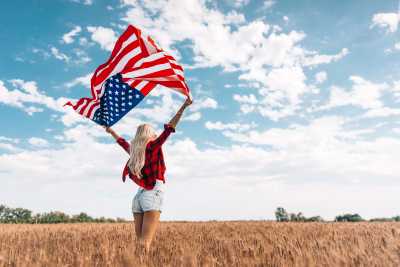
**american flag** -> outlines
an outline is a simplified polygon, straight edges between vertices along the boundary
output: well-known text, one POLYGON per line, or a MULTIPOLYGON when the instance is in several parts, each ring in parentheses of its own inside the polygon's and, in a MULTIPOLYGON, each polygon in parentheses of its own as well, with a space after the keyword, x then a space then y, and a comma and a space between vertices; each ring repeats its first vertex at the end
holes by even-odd
POLYGON ((107 62, 99 66, 94 73, 91 79, 91 98, 81 98, 75 104, 68 102, 64 105, 70 105, 79 114, 92 120, 101 125, 110 126, 114 124, 135 106, 154 88, 159 85, 175 90, 187 96, 190 96, 189 89, 184 78, 183 68, 179 65, 173 57, 158 47, 152 38, 142 33, 141 30, 131 25, 129 25, 125 31, 118 39, 107 62))

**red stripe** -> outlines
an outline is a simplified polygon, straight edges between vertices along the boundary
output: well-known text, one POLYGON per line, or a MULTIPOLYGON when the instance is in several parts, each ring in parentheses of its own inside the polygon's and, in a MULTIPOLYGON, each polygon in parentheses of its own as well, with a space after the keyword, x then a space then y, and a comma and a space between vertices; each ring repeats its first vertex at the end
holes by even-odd
POLYGON ((97 103, 93 105, 92 106, 89 111, 88 110, 87 117, 91 118, 90 117, 92 116, 92 112, 94 108, 100 105, 100 102, 97 103))
POLYGON ((111 55, 106 63, 104 63, 97 68, 91 79, 91 88, 92 96, 95 96, 94 88, 95 86, 94 84, 96 79, 97 73, 109 64, 118 53, 121 48, 123 43, 127 40, 128 40, 130 36, 136 32, 136 28, 130 25, 128 27, 122 35, 118 39, 114 48, 111 55))
POLYGON ((145 97, 157 84, 150 82, 144 86, 140 91, 145 97))
POLYGON ((133 68, 127 68, 125 69, 121 72, 122 74, 135 71, 138 70, 146 68, 153 67, 156 65, 169 63, 169 61, 164 57, 162 57, 154 60, 142 63, 140 66, 133 68))
POLYGON ((122 52, 118 54, 116 58, 97 76, 94 81, 94 86, 96 86, 99 84, 100 84, 106 80, 111 72, 112 72, 121 59, 122 58, 136 48, 137 48, 139 43, 138 40, 135 40, 135 41, 131 43, 127 46, 124 48, 122 52))

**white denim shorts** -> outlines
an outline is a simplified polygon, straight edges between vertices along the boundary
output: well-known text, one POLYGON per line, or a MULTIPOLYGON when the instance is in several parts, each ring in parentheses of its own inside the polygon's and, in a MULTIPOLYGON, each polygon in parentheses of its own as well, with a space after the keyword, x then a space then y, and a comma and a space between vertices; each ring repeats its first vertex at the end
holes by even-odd
POLYGON ((132 213, 142 213, 148 211, 154 210, 162 212, 163 199, 164 195, 164 186, 162 181, 156 179, 156 184, 152 190, 147 190, 141 187, 140 186, 132 201, 132 213))

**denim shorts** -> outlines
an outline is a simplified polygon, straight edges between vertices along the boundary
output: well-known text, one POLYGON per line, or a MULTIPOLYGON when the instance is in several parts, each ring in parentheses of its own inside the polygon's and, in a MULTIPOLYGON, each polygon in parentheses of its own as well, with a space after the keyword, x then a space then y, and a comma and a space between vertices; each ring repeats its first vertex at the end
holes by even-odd
POLYGON ((148 211, 154 210, 162 212, 162 208, 164 193, 163 189, 158 186, 156 186, 151 190, 147 190, 145 189, 140 187, 137 192, 133 199, 132 204, 132 213, 142 213, 148 211))

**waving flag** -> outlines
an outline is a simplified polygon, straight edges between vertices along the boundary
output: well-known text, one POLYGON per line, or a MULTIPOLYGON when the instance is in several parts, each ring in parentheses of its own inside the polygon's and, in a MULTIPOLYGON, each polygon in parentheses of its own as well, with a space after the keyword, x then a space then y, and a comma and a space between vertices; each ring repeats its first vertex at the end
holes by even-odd
POLYGON ((159 85, 175 90, 189 97, 189 89, 186 84, 184 77, 183 69, 170 54, 169 55, 155 44, 154 40, 149 36, 144 35, 141 30, 131 25, 129 25, 125 31, 118 39, 107 62, 99 66, 94 73, 91 79, 91 98, 81 98, 75 104, 68 102, 64 105, 70 105, 79 114, 92 120, 101 125, 110 126, 114 124, 142 100, 152 89, 159 85))

